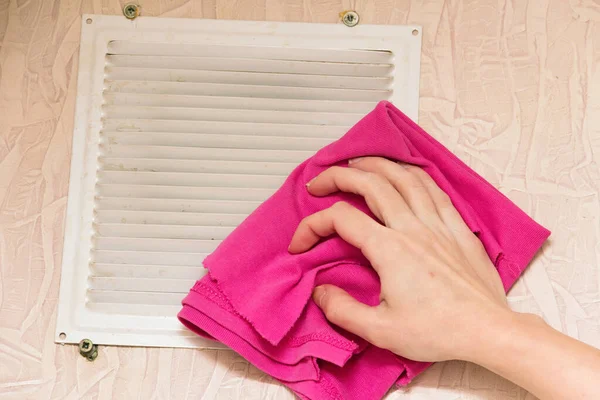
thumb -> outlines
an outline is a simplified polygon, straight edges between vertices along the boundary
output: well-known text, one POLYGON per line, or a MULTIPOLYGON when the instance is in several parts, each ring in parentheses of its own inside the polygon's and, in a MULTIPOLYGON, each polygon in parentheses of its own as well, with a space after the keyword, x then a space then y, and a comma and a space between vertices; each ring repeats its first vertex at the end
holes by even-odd
POLYGON ((374 344, 375 337, 378 333, 377 327, 381 325, 379 320, 379 316, 376 308, 364 304, 355 299, 344 290, 332 285, 325 285, 316 287, 313 293, 313 299, 322 310, 329 321, 334 324, 374 344))

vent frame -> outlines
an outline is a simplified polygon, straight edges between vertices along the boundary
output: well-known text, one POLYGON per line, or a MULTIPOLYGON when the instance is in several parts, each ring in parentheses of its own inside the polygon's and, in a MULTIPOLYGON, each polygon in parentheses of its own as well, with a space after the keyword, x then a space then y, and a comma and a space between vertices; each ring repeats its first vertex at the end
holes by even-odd
MULTIPOLYGON (((416 122, 418 111, 421 41, 421 27, 414 25, 399 26, 361 25, 349 28, 341 24, 320 24, 155 18, 145 17, 130 21, 118 16, 83 15, 82 24, 74 131, 59 301, 55 339, 56 343, 77 343, 86 337, 97 344, 169 347, 222 348, 219 344, 201 338, 184 328, 175 317, 127 314, 119 312, 120 303, 110 303, 114 312, 99 311, 89 304, 90 264, 96 236, 95 219, 98 189, 103 174, 99 174, 103 142, 101 132, 108 113, 120 111, 114 104, 106 104, 106 77, 111 67, 107 60, 111 43, 124 42, 176 46, 239 46, 284 47, 306 49, 345 49, 349 51, 390 51, 394 56, 393 91, 389 99, 416 122)), ((283 118, 304 118, 296 111, 288 110, 283 118)), ((330 119, 326 119, 313 128, 326 130, 330 119)), ((265 179, 269 190, 274 190, 270 179, 265 179)), ((160 294, 147 291, 149 299, 160 294)), ((267 111, 255 113, 270 118, 267 111)), ((253 122, 238 121, 241 127, 253 122)), ((338 121, 338 116, 332 113, 331 121, 338 121)), ((258 122, 257 127, 273 122, 258 122)), ((150 310, 154 305, 144 304, 150 310)), ((220 125, 218 118, 213 125, 220 125)))

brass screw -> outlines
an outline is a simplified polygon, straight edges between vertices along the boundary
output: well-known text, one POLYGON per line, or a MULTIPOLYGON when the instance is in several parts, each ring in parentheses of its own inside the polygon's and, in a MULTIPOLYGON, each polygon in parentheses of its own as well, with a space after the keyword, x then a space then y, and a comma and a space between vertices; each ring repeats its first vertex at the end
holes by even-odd
POLYGON ((98 354, 98 350, 97 345, 93 344, 94 343, 90 340, 88 339, 84 339, 80 341, 79 345, 79 349, 80 355, 87 359, 89 362, 93 361, 97 358, 98 354))
POLYGON ((134 3, 129 3, 124 6, 123 11, 124 16, 128 19, 132 20, 138 17, 140 13, 140 6, 134 3))
POLYGON ((352 27, 356 26, 359 22, 359 16, 357 12, 349 10, 351 11, 342 12, 342 21, 346 26, 351 27, 352 27))

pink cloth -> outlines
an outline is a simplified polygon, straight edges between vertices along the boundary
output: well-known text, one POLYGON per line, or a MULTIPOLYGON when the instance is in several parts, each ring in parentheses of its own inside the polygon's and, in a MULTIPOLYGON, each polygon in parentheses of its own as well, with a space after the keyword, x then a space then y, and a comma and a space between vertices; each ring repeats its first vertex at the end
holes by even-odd
POLYGON ((295 229, 302 218, 343 200, 368 213, 364 200, 358 196, 342 193, 320 198, 311 196, 304 187, 307 182, 332 165, 347 165, 347 159, 369 155, 404 161, 422 167, 450 197, 471 230, 477 233, 498 270, 506 291, 515 282, 550 233, 535 222, 504 196, 388 102, 381 102, 342 138, 321 150, 294 170, 282 187, 243 222, 203 263, 210 273, 197 282, 183 302, 183 308, 178 316, 185 325, 199 334, 225 343, 262 370, 288 385, 299 397, 307 399, 379 399, 395 384, 406 384, 430 364, 408 360, 376 347, 328 323, 311 298, 314 286, 327 283, 339 286, 364 303, 375 306, 379 302, 380 286, 378 277, 360 252, 336 236, 329 238, 304 254, 290 255, 287 249, 295 229))

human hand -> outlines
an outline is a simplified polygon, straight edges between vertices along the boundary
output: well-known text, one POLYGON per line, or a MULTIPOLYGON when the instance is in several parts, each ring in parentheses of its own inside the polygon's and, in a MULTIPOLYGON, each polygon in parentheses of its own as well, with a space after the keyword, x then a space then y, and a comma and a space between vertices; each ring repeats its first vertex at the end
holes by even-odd
POLYGON ((348 204, 340 203, 305 218, 298 227, 291 241, 290 253, 306 252, 321 239, 335 233, 362 251, 380 277, 381 283, 381 303, 373 308, 361 303, 339 288, 329 285, 316 288, 313 297, 330 322, 358 335, 377 346, 414 360, 431 361, 458 359, 475 362, 522 386, 541 399, 600 399, 600 351, 554 330, 536 315, 514 313, 508 308, 502 284, 480 241, 469 229, 447 196, 424 171, 417 167, 398 164, 382 158, 369 157, 350 161, 349 168, 333 167, 320 174, 307 187, 314 196, 324 196, 339 191, 355 193, 364 197, 368 206, 379 222, 348 204))
POLYGON ((338 191, 355 193, 364 197, 368 206, 379 222, 346 203, 339 203, 304 219, 299 225, 290 245, 290 253, 306 252, 321 239, 335 233, 361 250, 381 278, 381 304, 375 307, 364 305, 339 288, 327 284, 314 290, 314 299, 324 312, 329 321, 363 338, 377 346, 415 360, 424 361, 437 361, 451 359, 466 359, 469 352, 475 351, 484 331, 502 314, 510 313, 501 281, 481 242, 469 229, 448 197, 423 170, 417 167, 393 162, 382 158, 369 157, 349 161, 349 168, 333 167, 323 172, 308 184, 308 190, 314 196, 325 196, 338 191))

